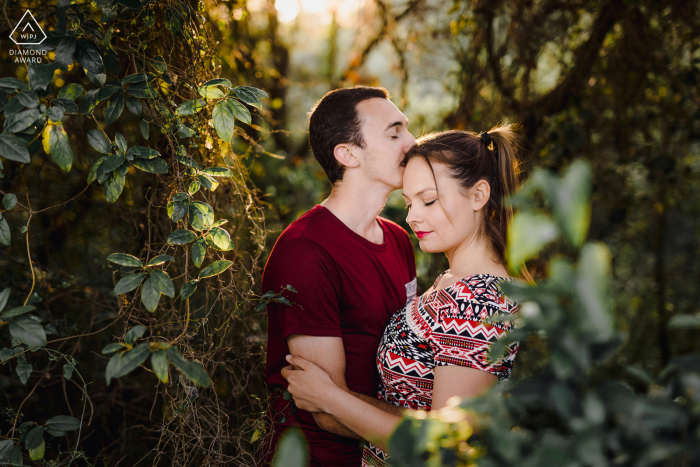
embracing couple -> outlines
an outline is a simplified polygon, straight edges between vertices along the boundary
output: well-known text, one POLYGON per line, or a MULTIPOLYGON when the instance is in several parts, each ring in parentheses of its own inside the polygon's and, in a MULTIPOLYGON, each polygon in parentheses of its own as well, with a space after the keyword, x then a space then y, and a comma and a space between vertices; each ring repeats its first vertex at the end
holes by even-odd
POLYGON ((259 454, 261 462, 271 462, 280 437, 291 425, 301 427, 308 444, 310 466, 384 466, 389 458, 388 439, 405 410, 440 410, 452 397, 472 397, 509 378, 519 344, 511 344, 499 360, 489 363, 489 347, 512 329, 518 306, 502 294, 498 284, 512 280, 505 266, 506 235, 511 213, 503 202, 518 186, 518 166, 513 144, 515 136, 510 126, 501 126, 481 134, 457 130, 427 135, 417 140, 407 129, 407 120, 383 88, 359 87, 330 91, 314 106, 309 118, 309 138, 313 152, 332 183, 331 195, 291 224, 277 240, 264 270, 261 289, 282 294, 292 304, 272 303, 268 305, 267 383, 270 389, 269 414, 273 431, 259 454), (378 215, 391 191, 402 188, 408 212, 407 221, 425 253, 445 253, 450 265, 424 294, 417 296, 416 268, 412 244, 406 230, 378 215), (285 289, 290 284, 298 293, 285 289))

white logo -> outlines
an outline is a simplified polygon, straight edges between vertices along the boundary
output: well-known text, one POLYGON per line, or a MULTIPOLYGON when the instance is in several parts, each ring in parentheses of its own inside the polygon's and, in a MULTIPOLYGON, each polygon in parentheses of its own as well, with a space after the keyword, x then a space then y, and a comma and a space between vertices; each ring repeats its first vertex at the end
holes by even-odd
POLYGON ((24 15, 10 35, 10 38, 18 45, 39 45, 46 39, 46 35, 34 17, 28 9, 24 15))

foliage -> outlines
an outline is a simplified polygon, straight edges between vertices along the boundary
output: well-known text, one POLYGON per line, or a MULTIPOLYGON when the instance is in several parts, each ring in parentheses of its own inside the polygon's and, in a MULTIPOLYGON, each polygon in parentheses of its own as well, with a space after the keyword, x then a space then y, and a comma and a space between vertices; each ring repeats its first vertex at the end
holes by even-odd
MULTIPOLYGON (((4 268, 2 281, 13 285, 0 293, 1 360, 6 369, 14 366, 16 381, 2 383, 15 389, 8 393, 10 434, 0 443, 0 464, 44 460, 60 466, 86 456, 77 447, 86 440, 80 436, 96 414, 86 384, 76 367, 84 364, 93 385, 104 378, 101 392, 129 374, 128 382, 119 382, 119 389, 153 387, 153 379, 143 371, 150 356, 150 368, 161 383, 156 391, 142 391, 161 403, 163 421, 150 445, 133 452, 132 463, 149 456, 155 465, 163 456, 232 462, 240 452, 219 433, 230 415, 221 412, 219 397, 231 393, 228 373, 239 372, 239 366, 219 370, 232 346, 247 352, 258 343, 231 331, 238 315, 248 311, 264 229, 244 165, 230 147, 237 132, 235 119, 249 126, 267 93, 259 89, 221 78, 215 44, 199 11, 203 3, 115 0, 79 4, 59 1, 45 7, 56 13, 45 41, 29 48, 46 51, 53 62, 9 66, 0 81, 0 109, 4 115, 0 154, 8 164, 2 181, 4 210, 0 215, 0 240, 16 268, 4 268), (85 212, 83 231, 92 230, 107 218, 131 213, 147 234, 131 241, 99 239, 96 276, 90 263, 66 265, 44 255, 40 220, 75 215, 75 205, 81 202, 85 212), (51 377, 60 359, 66 408, 42 406, 34 395, 36 389, 51 395, 44 380, 51 377), (83 412, 80 420, 72 416, 73 404, 65 383, 79 374, 83 412), (78 429, 73 450, 43 436, 64 437, 78 429), (116 265, 123 276, 106 290, 108 263, 116 265), (40 195, 47 176, 51 178, 55 205, 40 195), (58 289, 52 274, 72 277, 58 289), (18 294, 27 294, 22 305, 6 306, 18 294), (24 421, 23 409, 45 423, 24 421), (73 342, 70 354, 58 351, 68 342, 73 342), (93 325, 106 319, 112 322, 100 330, 93 325), (219 440, 218 448, 208 448, 208 438, 219 440), (108 360, 87 357, 101 350, 108 360), (22 248, 17 232, 26 237, 26 248, 22 248), (90 402, 90 418, 85 420, 85 405, 90 402), (191 382, 203 388, 216 389, 200 393, 191 382), (20 388, 28 383, 34 387, 28 393, 20 388), (59 339, 47 340, 49 334, 59 334, 59 339), (60 311, 48 304, 57 300, 60 311), (91 164, 85 156, 98 155, 91 164), (207 416, 194 416, 203 409, 207 416)), ((107 466, 110 461, 96 445, 89 454, 107 466)), ((100 234, 81 238, 87 248, 100 234)))
MULTIPOLYGON (((550 357, 534 375, 506 389, 498 386, 481 397, 456 403, 440 411, 415 417, 406 417, 389 440, 394 466, 470 465, 475 461, 479 466, 538 465, 694 465, 700 461, 700 417, 700 355, 696 353, 676 357, 657 377, 652 377, 638 366, 628 366, 625 371, 641 383, 643 389, 636 391, 619 379, 598 379, 594 369, 618 350, 625 336, 616 332, 613 325, 611 289, 612 281, 610 252, 603 244, 592 242, 582 244, 578 241, 576 263, 558 256, 550 260, 547 278, 535 286, 520 282, 503 285, 504 292, 519 303, 519 326, 491 350, 491 358, 501 354, 506 343, 524 339, 531 333, 543 334, 550 357)), ((560 179, 542 171, 536 171, 512 201, 521 208, 514 219, 525 216, 537 220, 529 224, 514 222, 511 229, 524 229, 509 246, 510 252, 522 257, 521 246, 532 256, 546 247, 543 241, 534 251, 527 237, 539 235, 542 224, 557 225, 557 237, 572 244, 585 237, 590 169, 586 163, 577 160, 560 179), (552 214, 543 213, 534 194, 539 192, 552 214), (577 213, 561 219, 561 200, 570 202, 567 212, 577 213)))

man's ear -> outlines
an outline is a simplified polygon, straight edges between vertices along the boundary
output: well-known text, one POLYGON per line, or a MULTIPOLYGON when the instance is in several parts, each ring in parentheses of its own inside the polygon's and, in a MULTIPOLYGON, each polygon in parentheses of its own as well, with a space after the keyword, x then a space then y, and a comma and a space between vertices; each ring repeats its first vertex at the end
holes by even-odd
POLYGON ((474 195, 474 206, 473 204, 474 211, 479 211, 486 205, 490 198, 490 187, 489 183, 485 180, 479 180, 472 188, 474 195))
POLYGON ((351 144, 338 144, 334 149, 334 156, 339 163, 344 166, 353 168, 359 166, 359 160, 356 155, 354 155, 353 151, 357 152, 358 148, 351 144))

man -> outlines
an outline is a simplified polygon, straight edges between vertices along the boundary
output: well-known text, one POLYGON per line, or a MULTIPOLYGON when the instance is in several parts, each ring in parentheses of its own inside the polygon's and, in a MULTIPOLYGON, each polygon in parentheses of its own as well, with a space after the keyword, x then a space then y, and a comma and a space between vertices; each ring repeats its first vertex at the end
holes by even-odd
POLYGON ((283 395, 287 385, 279 371, 287 364, 285 357, 289 354, 299 355, 315 363, 328 372, 336 383, 380 408, 395 413, 401 409, 377 399, 378 377, 375 361, 378 344, 391 315, 415 297, 417 292, 414 253, 407 232, 396 224, 378 216, 390 192, 401 187, 403 170, 399 165, 406 151, 415 144, 415 139, 408 130, 406 118, 389 99, 389 94, 384 88, 358 87, 330 91, 313 108, 309 119, 309 138, 313 152, 331 181, 332 191, 329 197, 296 220, 283 232, 274 246, 263 273, 262 291, 282 292, 292 304, 272 303, 268 306, 268 332, 267 383, 271 393, 269 415, 272 422, 272 447, 263 450, 266 461, 270 461, 280 437, 289 426, 300 426, 309 446, 310 466, 359 466, 361 462, 361 444, 356 435, 328 415, 293 410, 291 401, 283 395), (291 285, 298 293, 287 292, 286 285, 291 285))

